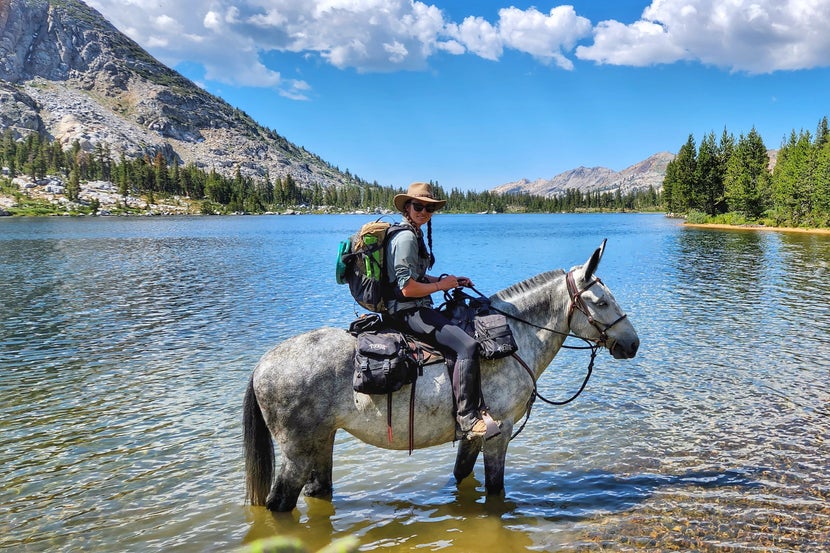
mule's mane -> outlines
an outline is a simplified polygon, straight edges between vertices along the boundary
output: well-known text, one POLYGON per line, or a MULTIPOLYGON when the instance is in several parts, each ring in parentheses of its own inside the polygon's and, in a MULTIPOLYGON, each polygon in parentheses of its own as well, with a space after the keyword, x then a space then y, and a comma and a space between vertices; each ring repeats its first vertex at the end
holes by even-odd
POLYGON ((526 279, 510 286, 496 293, 493 298, 501 301, 508 302, 524 296, 529 292, 539 288, 542 285, 554 279, 562 276, 565 271, 560 269, 545 272, 526 279))

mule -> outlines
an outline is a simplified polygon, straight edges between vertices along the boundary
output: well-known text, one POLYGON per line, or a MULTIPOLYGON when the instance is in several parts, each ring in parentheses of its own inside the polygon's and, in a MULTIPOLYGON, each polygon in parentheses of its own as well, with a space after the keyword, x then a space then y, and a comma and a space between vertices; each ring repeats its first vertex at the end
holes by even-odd
MULTIPOLYGON (((247 498, 252 505, 264 505, 272 511, 293 511, 303 488, 308 496, 330 499, 333 491, 332 472, 335 433, 341 428, 369 445, 403 451, 410 447, 409 418, 410 384, 392 395, 393 429, 391 442, 387 432, 387 395, 369 395, 353 392, 352 379, 356 338, 343 329, 321 328, 288 339, 266 353, 254 369, 245 395, 243 419, 247 498), (274 480, 273 437, 281 449, 281 466, 274 480)), ((570 334, 608 349, 615 359, 634 358, 639 346, 638 335, 608 289, 594 274, 605 249, 605 240, 584 264, 568 271, 558 270, 546 272, 506 288, 490 297, 492 307, 507 315, 525 367, 513 357, 481 362, 482 395, 493 418, 502 420, 501 434, 486 441, 460 439, 453 473, 458 483, 471 474, 480 451, 484 453, 485 485, 488 495, 503 492, 505 456, 515 422, 523 418, 536 382, 570 334)), ((457 440, 451 378, 442 364, 427 366, 417 381, 412 441, 417 449, 457 440)))

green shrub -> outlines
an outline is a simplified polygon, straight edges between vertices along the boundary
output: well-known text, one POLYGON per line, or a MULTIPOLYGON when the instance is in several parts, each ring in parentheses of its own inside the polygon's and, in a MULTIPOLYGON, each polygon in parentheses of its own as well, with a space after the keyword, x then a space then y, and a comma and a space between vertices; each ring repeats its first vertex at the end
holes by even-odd
POLYGON ((709 216, 702 212, 697 210, 690 210, 686 216, 686 221, 691 224, 704 224, 709 222, 710 218, 709 216))
POLYGON ((206 199, 201 202, 200 213, 203 215, 213 215, 221 211, 222 206, 209 200, 206 199))
POLYGON ((746 225, 751 223, 744 214, 736 212, 730 212, 715 216, 710 222, 718 224, 735 225, 746 225))

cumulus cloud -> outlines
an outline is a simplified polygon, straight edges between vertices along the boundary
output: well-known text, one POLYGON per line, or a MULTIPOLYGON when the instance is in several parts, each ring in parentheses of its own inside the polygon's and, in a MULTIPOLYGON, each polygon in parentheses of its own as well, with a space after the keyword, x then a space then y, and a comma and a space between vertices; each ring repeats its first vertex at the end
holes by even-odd
POLYGON ((662 63, 670 63, 687 58, 687 53, 683 48, 674 44, 671 36, 663 25, 648 21, 639 21, 629 25, 612 20, 600 22, 595 30, 594 43, 591 47, 578 46, 575 54, 581 59, 616 65, 637 66, 644 66, 662 63))
POLYGON ((505 45, 514 49, 528 53, 543 61, 552 61, 564 69, 573 69, 573 64, 564 54, 572 49, 577 41, 590 33, 592 26, 589 20, 576 14, 572 6, 559 6, 550 10, 549 14, 544 14, 533 8, 522 10, 512 7, 499 11, 499 24, 500 34, 505 45))
POLYGON ((114 24, 170 66, 186 61, 203 65, 207 79, 238 85, 273 87, 290 97, 304 98, 309 84, 287 78, 262 62, 270 52, 295 53, 316 58, 341 69, 353 69, 360 72, 426 69, 431 56, 441 53, 447 55, 472 55, 497 62, 508 49, 526 54, 546 65, 572 71, 575 59, 602 64, 641 66, 689 61, 755 73, 825 66, 830 58, 830 14, 826 0, 653 0, 636 22, 602 21, 594 25, 568 5, 561 5, 544 12, 534 8, 503 7, 494 21, 474 14, 458 22, 449 20, 440 7, 417 0, 211 0, 183 0, 151 2, 136 0, 86 0, 114 24))
POLYGON ((239 85, 278 86, 283 82, 279 72, 268 69, 261 61, 263 54, 271 51, 298 53, 315 56, 339 69, 351 68, 361 72, 376 71, 419 70, 427 67, 429 58, 439 52, 454 55, 470 54, 497 61, 508 48, 526 53, 541 61, 569 69, 574 65, 568 57, 578 39, 590 34, 590 21, 579 17, 569 5, 555 8, 546 14, 532 8, 525 10, 509 8, 500 11, 498 20, 491 23, 480 17, 468 17, 459 24, 448 20, 440 7, 415 0, 212 0, 178 0, 174 2, 138 2, 134 0, 87 0, 112 22, 166 63, 174 65, 185 60, 202 64, 206 70, 206 78, 239 85))
POLYGON ((639 21, 629 24, 605 20, 595 27, 593 45, 576 47, 575 53, 578 58, 607 64, 641 66, 685 60, 696 61, 732 70, 753 73, 766 73, 781 70, 807 69, 827 65, 830 58, 830 36, 826 31, 830 22, 830 10, 825 0, 655 0, 644 11, 639 21))
POLYGON ((483 18, 471 16, 464 19, 461 25, 448 25, 448 31, 455 37, 462 48, 462 54, 464 46, 471 52, 483 58, 495 61, 499 59, 503 52, 503 44, 498 29, 483 18))

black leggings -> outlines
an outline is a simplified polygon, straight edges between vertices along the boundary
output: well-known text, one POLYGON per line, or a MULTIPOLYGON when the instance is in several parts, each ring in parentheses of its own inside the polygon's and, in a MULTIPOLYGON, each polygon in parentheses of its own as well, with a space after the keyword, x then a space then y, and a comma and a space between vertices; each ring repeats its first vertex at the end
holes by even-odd
MULTIPOLYGON (((478 411, 481 406, 480 379, 476 340, 459 327, 452 324, 447 317, 430 307, 421 307, 416 310, 397 315, 397 319, 417 335, 435 340, 442 347, 455 353, 456 358, 452 370, 452 381, 458 427, 463 432, 470 431, 478 417, 478 411)), ((448 355, 448 351, 443 352, 448 355)))
POLYGON ((455 353, 458 360, 467 359, 472 360, 476 358, 477 352, 477 344, 476 340, 459 327, 453 324, 441 313, 431 307, 420 307, 413 311, 408 311, 401 314, 396 314, 396 318, 400 321, 414 333, 423 337, 431 338, 441 346, 449 349, 455 353))

